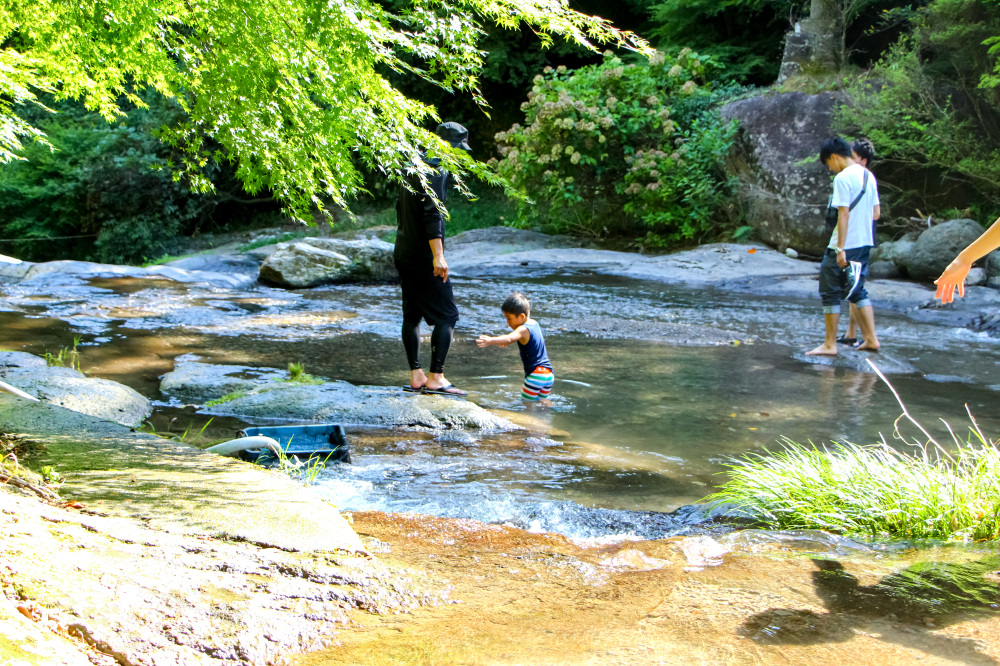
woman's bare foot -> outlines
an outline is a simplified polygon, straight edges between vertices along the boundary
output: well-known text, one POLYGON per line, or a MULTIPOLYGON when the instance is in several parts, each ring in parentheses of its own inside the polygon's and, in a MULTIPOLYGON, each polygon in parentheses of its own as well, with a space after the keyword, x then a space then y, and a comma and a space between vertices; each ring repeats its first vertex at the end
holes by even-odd
POLYGON ((810 351, 806 352, 806 355, 816 355, 835 356, 838 354, 835 342, 832 347, 825 343, 810 351))
POLYGON ((443 373, 430 373, 426 382, 426 389, 433 391, 443 390, 447 393, 457 395, 466 395, 466 392, 454 387, 449 380, 444 377, 443 373))
POLYGON ((865 343, 855 348, 856 350, 861 351, 877 352, 880 347, 880 343, 877 342, 869 344, 870 343, 866 342, 865 343))
POLYGON ((419 389, 424 387, 427 383, 427 377, 422 369, 411 370, 410 388, 415 389, 419 389))

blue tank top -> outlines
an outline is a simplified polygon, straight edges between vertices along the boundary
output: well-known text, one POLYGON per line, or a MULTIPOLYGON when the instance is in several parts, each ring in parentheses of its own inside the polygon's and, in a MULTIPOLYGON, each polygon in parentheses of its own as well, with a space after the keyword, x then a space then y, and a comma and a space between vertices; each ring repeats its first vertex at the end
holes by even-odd
POLYGON ((525 376, 530 375, 536 367, 540 366, 552 369, 550 361, 548 357, 544 340, 540 327, 536 322, 533 322, 524 324, 530 333, 530 337, 527 343, 522 344, 518 342, 519 353, 524 367, 525 376))

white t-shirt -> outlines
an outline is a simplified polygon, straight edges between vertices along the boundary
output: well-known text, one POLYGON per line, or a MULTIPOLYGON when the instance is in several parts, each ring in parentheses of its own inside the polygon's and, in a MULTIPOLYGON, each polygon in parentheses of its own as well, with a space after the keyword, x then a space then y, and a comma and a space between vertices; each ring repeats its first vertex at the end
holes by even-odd
MULTIPOLYGON (((849 213, 847 234, 844 249, 850 249, 874 245, 873 230, 873 208, 880 205, 876 180, 872 173, 868 172, 866 191, 858 203, 849 213)), ((834 192, 831 205, 835 207, 849 207, 860 192, 864 181, 865 167, 859 164, 851 164, 834 177, 834 192)), ((837 249, 838 231, 834 228, 828 248, 837 249)))

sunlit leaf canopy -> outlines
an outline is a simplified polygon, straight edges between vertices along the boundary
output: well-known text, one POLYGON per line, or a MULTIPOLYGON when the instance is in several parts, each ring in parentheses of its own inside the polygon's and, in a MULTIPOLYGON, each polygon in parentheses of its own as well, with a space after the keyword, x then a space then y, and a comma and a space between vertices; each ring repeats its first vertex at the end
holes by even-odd
POLYGON ((401 73, 431 80, 443 90, 470 93, 486 108, 476 85, 486 54, 476 46, 486 21, 511 29, 527 27, 537 34, 543 47, 559 35, 593 49, 604 44, 648 53, 647 43, 633 34, 615 29, 607 21, 575 12, 562 0, 416 0, 404 3, 329 0, 1 0, 0 29, 0 162, 16 159, 24 141, 44 140, 44 134, 16 114, 21 105, 41 104, 40 95, 50 93, 55 99, 78 98, 111 121, 122 115, 121 100, 142 106, 136 91, 152 88, 183 106, 187 120, 164 130, 161 137, 184 157, 176 170, 200 190, 212 187, 198 172, 208 159, 227 159, 236 163, 238 176, 252 194, 267 188, 300 219, 328 201, 342 208, 362 184, 358 163, 401 181, 408 168, 426 169, 418 155, 423 146, 459 177, 470 174, 493 184, 499 181, 484 165, 440 142, 429 129, 439 120, 434 107, 404 96, 387 77, 401 73))

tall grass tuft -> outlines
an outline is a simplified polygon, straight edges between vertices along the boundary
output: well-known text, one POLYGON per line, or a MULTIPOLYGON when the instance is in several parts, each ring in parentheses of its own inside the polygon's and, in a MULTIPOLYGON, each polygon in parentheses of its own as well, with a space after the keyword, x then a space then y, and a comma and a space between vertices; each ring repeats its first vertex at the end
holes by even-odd
MULTIPOLYGON (((825 448, 782 440, 782 450, 765 455, 751 454, 730 461, 727 482, 707 500, 712 503, 732 503, 753 514, 766 526, 787 529, 818 529, 879 537, 928 539, 1000 540, 1000 448, 984 436, 973 418, 969 436, 964 442, 952 433, 954 447, 943 448, 912 418, 900 399, 904 413, 896 422, 894 436, 912 448, 912 453, 897 451, 884 441, 868 446, 837 442, 825 448), (905 417, 915 424, 928 439, 907 441, 899 432, 899 421, 905 417)), ((900 400, 888 381, 879 371, 880 376, 900 400)))

